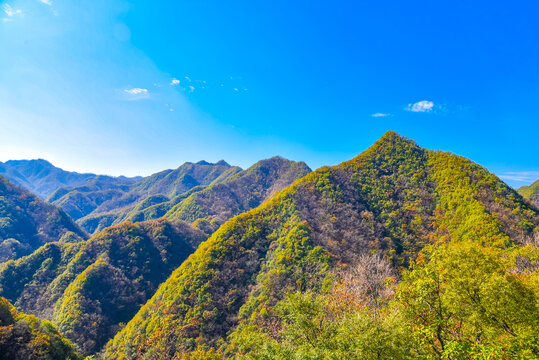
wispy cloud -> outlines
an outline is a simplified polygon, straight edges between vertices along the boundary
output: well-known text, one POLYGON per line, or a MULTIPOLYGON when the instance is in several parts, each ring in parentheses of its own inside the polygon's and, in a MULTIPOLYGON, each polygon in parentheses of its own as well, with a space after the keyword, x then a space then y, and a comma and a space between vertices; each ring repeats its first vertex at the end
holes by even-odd
POLYGON ((125 89, 124 91, 129 94, 133 95, 148 94, 148 90, 143 88, 133 88, 129 89, 125 89))
POLYGON ((178 85, 180 84, 180 80, 175 78, 173 78, 170 83, 170 85, 178 85))
POLYGON ((522 171, 518 172, 506 172, 497 174, 498 176, 499 177, 505 180, 520 182, 530 184, 539 179, 539 171, 522 171))
POLYGON ((37 0, 40 2, 49 6, 52 6, 52 1, 50 0, 37 0))
POLYGON ((389 113, 375 113, 370 116, 377 118, 380 117, 389 117, 393 115, 389 113))
POLYGON ((126 94, 126 99, 129 100, 139 100, 146 99, 150 97, 150 93, 148 89, 135 87, 133 88, 128 88, 123 90, 124 94, 126 94))
POLYGON ((7 3, 2 5, 2 9, 4 12, 8 17, 12 17, 16 15, 22 15, 23 13, 21 9, 15 9, 13 8, 8 4, 7 3))
POLYGON ((424 101, 419 101, 415 103, 408 104, 406 108, 407 111, 416 112, 430 112, 434 110, 434 104, 432 101, 422 100, 424 101))

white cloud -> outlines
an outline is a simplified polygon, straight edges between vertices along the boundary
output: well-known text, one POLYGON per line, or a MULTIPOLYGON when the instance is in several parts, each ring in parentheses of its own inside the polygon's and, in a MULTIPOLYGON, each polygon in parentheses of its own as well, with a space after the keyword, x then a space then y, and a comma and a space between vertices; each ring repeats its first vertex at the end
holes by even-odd
POLYGON ((190 92, 193 92, 195 89, 195 87, 190 85, 191 86, 188 86, 190 90, 190 92))
POLYGON ((52 1, 50 0, 37 0, 44 4, 49 5, 47 6, 52 6, 52 1))
POLYGON ((530 184, 539 179, 539 172, 537 171, 522 171, 520 172, 508 172, 497 174, 501 179, 507 180, 525 183, 530 183, 530 184))
POLYGON ((2 5, 2 9, 7 16, 10 17, 11 17, 15 15, 22 15, 22 10, 18 9, 13 9, 10 5, 6 3, 7 4, 2 5))
POLYGON ((123 91, 131 95, 148 95, 148 93, 149 93, 147 89, 139 88, 133 88, 129 89, 126 89, 123 91))
POLYGON ((375 117, 387 117, 392 116, 392 114, 386 113, 375 113, 370 116, 375 117))
POLYGON ((434 108, 434 104, 432 101, 422 100, 424 101, 420 101, 413 104, 409 104, 407 108, 406 109, 407 111, 416 112, 429 112, 433 110, 434 108))
POLYGON ((175 78, 174 77, 171 81, 170 85, 178 85, 180 84, 180 80, 175 78))

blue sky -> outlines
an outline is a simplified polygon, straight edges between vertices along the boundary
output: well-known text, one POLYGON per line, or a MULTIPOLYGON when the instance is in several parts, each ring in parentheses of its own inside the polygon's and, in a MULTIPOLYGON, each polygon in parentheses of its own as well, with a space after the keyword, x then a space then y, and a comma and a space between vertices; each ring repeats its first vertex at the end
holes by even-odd
POLYGON ((277 154, 295 160, 305 160, 312 168, 336 164, 359 154, 388 130, 394 130, 428 148, 449 151, 466 156, 495 172, 514 187, 539 179, 539 120, 539 57, 537 16, 539 5, 536 1, 377 1, 199 1, 47 0, 12 0, 0 3, 0 160, 42 157, 65 169, 119 175, 145 175, 167 168, 175 168, 185 161, 220 160, 246 167, 260 159, 277 154))

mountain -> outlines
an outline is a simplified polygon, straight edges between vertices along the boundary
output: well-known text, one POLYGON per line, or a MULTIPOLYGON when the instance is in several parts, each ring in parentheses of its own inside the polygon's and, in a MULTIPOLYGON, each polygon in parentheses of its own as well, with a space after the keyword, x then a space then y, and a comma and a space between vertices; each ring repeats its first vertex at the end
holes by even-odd
MULTIPOLYGON (((132 208, 139 202, 148 197, 164 202, 197 186, 205 186, 223 181, 241 170, 241 168, 231 166, 223 161, 213 164, 202 161, 197 163, 186 163, 174 170, 166 170, 140 179, 122 178, 115 178, 100 176, 91 179, 81 186, 57 189, 48 199, 48 201, 63 208, 66 212, 76 220, 89 216, 93 219, 100 214, 106 214, 126 208, 132 208)), ((94 226, 95 221, 91 222, 82 219, 79 223, 87 230, 92 233, 100 230, 107 226, 112 225, 113 221, 94 226)))
POLYGON ((158 287, 196 248, 208 236, 181 221, 174 224, 162 219, 134 224, 128 222, 104 230, 87 241, 76 243, 50 243, 43 246, 30 255, 17 260, 0 264, 0 294, 24 311, 54 322, 63 335, 75 343, 83 355, 95 353, 118 331, 122 323, 129 321, 142 305, 151 297, 158 287))
POLYGON ((181 220, 193 223, 198 220, 198 226, 205 226, 210 233, 231 217, 258 206, 276 193, 311 171, 304 162, 296 162, 278 157, 274 157, 269 159, 261 160, 246 170, 240 171, 219 181, 215 181, 207 186, 197 186, 182 194, 174 197, 170 200, 163 195, 153 195, 146 198, 135 205, 122 211, 91 215, 79 220, 79 224, 91 232, 126 220, 135 222, 158 218, 163 216, 170 220, 181 220))
MULTIPOLYGON (((376 254, 394 269, 408 266, 426 245, 466 242, 499 248, 536 242, 539 234, 539 212, 525 202, 522 197, 484 168, 462 157, 443 152, 427 150, 393 132, 388 132, 368 150, 351 160, 334 167, 323 167, 300 179, 258 207, 228 220, 173 273, 136 315, 107 345, 102 355, 104 359, 163 359, 180 358, 183 353, 193 352, 193 359, 203 353, 219 358, 211 347, 224 348, 236 338, 245 352, 234 352, 240 357, 248 351, 268 350, 262 358, 296 359, 292 348, 282 350, 289 355, 278 357, 268 346, 288 336, 299 339, 309 348, 317 345, 310 340, 325 330, 325 318, 315 318, 315 309, 322 304, 290 299, 291 294, 317 292, 329 287, 335 275, 341 270, 355 266, 362 258, 376 254), (292 333, 282 333, 296 318, 301 325, 317 320, 311 333, 300 327, 292 333), (242 338, 244 329, 252 329, 264 342, 257 346, 252 337, 242 338), (276 306, 284 301, 292 301, 289 307, 276 306)), ((338 346, 339 332, 330 333, 328 339, 338 346)), ((364 332, 374 328, 369 325, 346 341, 358 338, 364 332)), ((390 339, 413 339, 407 335, 390 339)), ((353 318, 352 323, 357 324, 360 318, 353 318)), ((481 265, 490 263, 488 258, 481 265)), ((473 268, 473 262, 466 272, 473 268)))
POLYGON ((74 186, 82 184, 87 180, 95 176, 94 174, 81 174, 74 172, 69 172, 56 167, 46 160, 40 159, 34 160, 10 160, 3 164, 0 163, 0 174, 11 180, 15 183, 24 187, 44 199, 58 188, 63 187, 74 186))
POLYGON ((133 184, 139 180, 132 178, 125 178, 123 177, 115 178, 107 176, 96 176, 89 179, 82 185, 69 188, 59 188, 52 193, 46 200, 55 205, 59 206, 75 220, 85 216, 106 204, 111 204, 126 198, 130 192, 133 184))
POLYGON ((162 194, 171 197, 181 194, 196 186, 203 185, 208 185, 219 182, 236 173, 242 169, 238 167, 233 167, 222 160, 214 164, 203 161, 195 163, 186 163, 174 170, 166 170, 145 178, 134 186, 133 190, 138 192, 145 193, 146 196, 154 194, 162 194))
POLYGON ((25 314, 17 311, 6 299, 0 297, 0 350, 1 358, 7 360, 27 359, 30 360, 76 360, 81 359, 75 352, 72 345, 65 339, 61 335, 50 322, 41 320, 34 316, 25 314))
POLYGON ((0 262, 21 257, 30 253, 46 243, 60 240, 68 242, 75 242, 85 239, 87 235, 60 209, 55 206, 46 203, 28 191, 13 184, 8 180, 0 176, 0 262))
POLYGON ((518 191, 524 198, 529 199, 533 204, 534 202, 535 206, 539 208, 539 179, 532 184, 528 186, 522 186, 522 187, 518 189, 518 191))

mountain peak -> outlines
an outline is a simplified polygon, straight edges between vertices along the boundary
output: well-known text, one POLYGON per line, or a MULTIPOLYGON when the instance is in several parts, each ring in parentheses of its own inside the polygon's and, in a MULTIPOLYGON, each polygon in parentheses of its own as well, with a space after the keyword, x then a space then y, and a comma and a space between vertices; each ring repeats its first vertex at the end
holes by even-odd
POLYGON ((385 133, 374 145, 378 143, 393 143, 404 142, 408 143, 417 144, 412 140, 394 131, 390 130, 385 133))
POLYGON ((33 164, 35 165, 40 164, 38 165, 54 168, 56 167, 53 164, 48 161, 44 159, 39 158, 37 159, 30 159, 12 160, 8 160, 5 164, 10 166, 14 166, 26 164, 30 165, 33 164))
POLYGON ((365 161, 373 161, 377 162, 382 160, 382 158, 392 159, 416 157, 425 150, 418 146, 416 142, 393 131, 388 131, 378 140, 366 150, 351 160, 342 163, 342 165, 349 165, 365 161), (380 155, 384 155, 381 158, 380 155))
POLYGON ((230 166, 225 160, 221 160, 216 163, 215 164, 215 165, 224 166, 230 166))

